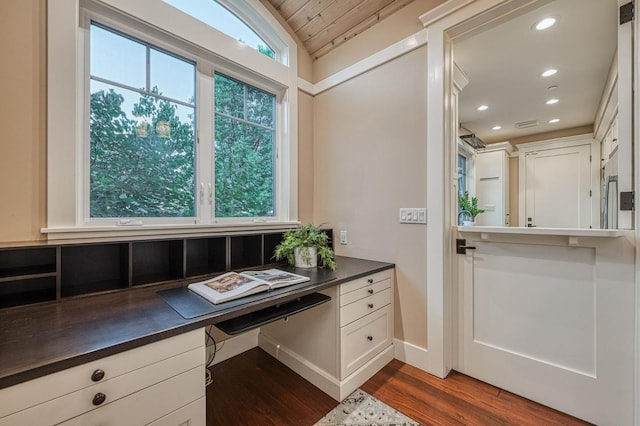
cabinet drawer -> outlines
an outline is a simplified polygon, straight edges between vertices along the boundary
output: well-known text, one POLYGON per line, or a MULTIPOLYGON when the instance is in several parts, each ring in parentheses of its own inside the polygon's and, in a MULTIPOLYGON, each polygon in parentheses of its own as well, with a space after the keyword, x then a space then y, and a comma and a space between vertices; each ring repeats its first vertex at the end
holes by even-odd
POLYGON ((392 343, 392 317, 391 306, 389 305, 356 321, 346 326, 341 328, 341 379, 345 378, 374 357, 392 343))
POLYGON ((203 397, 149 424, 148 426, 206 426, 206 399, 203 397))
POLYGON ((383 271, 369 275, 362 278, 356 279, 340 285, 340 294, 341 296, 348 293, 368 285, 374 284, 380 281, 391 278, 392 269, 383 271))
POLYGON ((340 327, 344 326, 364 316, 390 304, 391 300, 391 289, 388 288, 380 292, 375 293, 345 306, 341 307, 340 312, 340 327))
POLYGON ((340 306, 344 306, 352 303, 360 299, 367 297, 391 287, 391 279, 386 279, 381 281, 375 282, 372 284, 367 283, 366 285, 348 293, 344 294, 340 296, 340 306))
POLYGON ((0 390, 0 419, 8 415, 59 397, 99 383, 103 383, 132 371, 199 347, 204 348, 204 329, 199 329, 94 361, 0 390), (92 375, 97 370, 104 371, 104 377, 97 382, 92 381, 92 375))
MULTIPOLYGON (((154 421, 199 399, 204 397, 204 377, 203 368, 198 367, 156 384, 110 404, 74 418, 61 424, 65 426, 78 426, 93 425, 110 426, 133 425, 144 425, 154 421)), ((194 426, 198 424, 186 423, 194 426)), ((198 426, 204 426, 203 422, 198 426)))

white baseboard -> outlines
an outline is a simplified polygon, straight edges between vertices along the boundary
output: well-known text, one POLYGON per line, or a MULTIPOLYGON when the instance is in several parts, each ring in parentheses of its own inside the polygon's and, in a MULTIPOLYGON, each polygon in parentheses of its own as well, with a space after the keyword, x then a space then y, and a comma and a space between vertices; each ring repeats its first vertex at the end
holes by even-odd
MULTIPOLYGON (((255 329, 239 335, 227 339, 218 343, 218 350, 212 363, 212 365, 217 364, 251 349, 258 346, 258 339, 259 329, 255 329)), ((213 346, 207 346, 207 357, 208 357, 213 346)))
POLYGON ((302 357, 264 334, 260 334, 259 339, 259 346, 272 356, 280 361, 312 384, 337 401, 341 401, 349 395, 393 359, 394 347, 390 346, 346 378, 340 381, 335 377, 306 360, 302 357))
POLYGON ((426 372, 428 372, 427 363, 428 358, 427 354, 428 350, 426 349, 398 339, 394 339, 395 358, 403 362, 426 372))

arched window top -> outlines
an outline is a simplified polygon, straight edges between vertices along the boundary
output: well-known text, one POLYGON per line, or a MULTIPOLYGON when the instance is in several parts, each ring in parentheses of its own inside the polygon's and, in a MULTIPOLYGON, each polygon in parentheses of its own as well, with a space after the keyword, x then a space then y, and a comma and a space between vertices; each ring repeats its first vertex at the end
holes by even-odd
POLYGON ((249 46, 267 56, 274 59, 276 58, 276 53, 272 47, 245 22, 221 3, 215 0, 162 0, 166 3, 210 26, 249 46))

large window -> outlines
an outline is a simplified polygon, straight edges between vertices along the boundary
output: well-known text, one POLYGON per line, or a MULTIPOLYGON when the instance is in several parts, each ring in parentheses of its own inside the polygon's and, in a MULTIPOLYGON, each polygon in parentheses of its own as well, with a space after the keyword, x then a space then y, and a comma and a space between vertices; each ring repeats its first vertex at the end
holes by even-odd
POLYGON ((89 167, 90 177, 89 194, 91 218, 166 217, 195 217, 196 188, 195 183, 195 65, 187 60, 172 55, 92 23, 90 37, 90 150, 89 167))
POLYGON ((143 2, 60 0, 48 4, 48 81, 48 119, 47 228, 42 229, 51 239, 62 238, 137 235, 152 235, 162 228, 162 233, 199 233, 260 228, 285 229, 297 220, 297 75, 288 65, 296 62, 295 42, 264 7, 254 0, 209 1, 147 0, 143 2), (228 21, 232 15, 234 29, 216 28, 212 23, 228 21), (254 46, 255 50, 233 40, 230 36, 254 46), (204 9, 188 12, 196 6, 204 9))

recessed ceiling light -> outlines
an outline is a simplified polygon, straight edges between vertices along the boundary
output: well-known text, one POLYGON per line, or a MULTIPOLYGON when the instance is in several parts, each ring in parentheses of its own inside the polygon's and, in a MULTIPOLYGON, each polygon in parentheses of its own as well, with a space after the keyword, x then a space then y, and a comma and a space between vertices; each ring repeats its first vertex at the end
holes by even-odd
POLYGON ((550 120, 549 121, 550 124, 558 123, 561 120, 557 118, 555 118, 550 120))
POLYGON ((553 86, 549 86, 548 89, 550 91, 552 91, 558 89, 558 86, 556 85, 551 85, 553 86))
POLYGON ((479 111, 484 111, 488 109, 489 107, 486 105, 481 105, 476 109, 479 111))
POLYGON ((549 70, 545 70, 541 75, 543 77, 548 77, 553 75, 557 73, 557 70, 555 69, 547 69, 549 70))
POLYGON ((555 24, 557 20, 555 17, 548 17, 538 21, 535 25, 535 29, 538 30, 544 30, 549 28, 555 24))
POLYGON ((555 99, 550 99, 547 101, 546 102, 547 105, 550 105, 555 104, 559 102, 559 100, 554 98, 555 99))
POLYGON ((502 129, 502 126, 498 125, 497 125, 493 127, 492 126, 492 130, 497 130, 495 131, 502 129))

